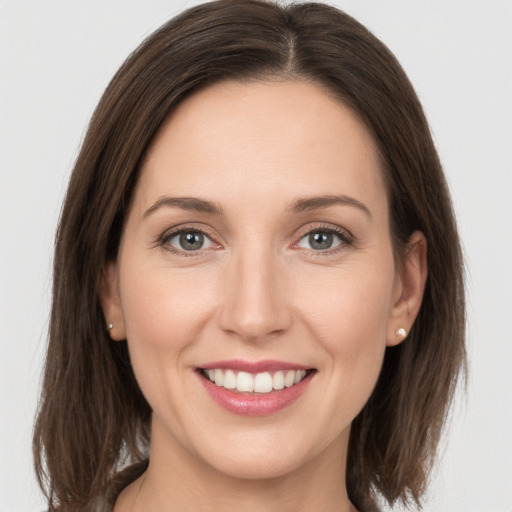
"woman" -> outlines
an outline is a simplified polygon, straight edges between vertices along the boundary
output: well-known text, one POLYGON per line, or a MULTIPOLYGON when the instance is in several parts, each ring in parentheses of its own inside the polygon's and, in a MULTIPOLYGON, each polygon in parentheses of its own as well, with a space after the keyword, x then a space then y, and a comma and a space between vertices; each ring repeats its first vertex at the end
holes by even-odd
POLYGON ((149 37, 116 74, 94 114, 71 178, 57 236, 52 317, 41 409, 35 431, 36 467, 52 509, 63 511, 278 510, 378 510, 378 499, 420 503, 443 423, 464 358, 464 311, 461 254, 447 187, 421 106, 400 66, 382 43, 348 15, 322 4, 280 6, 267 2, 221 0, 189 9, 149 37))

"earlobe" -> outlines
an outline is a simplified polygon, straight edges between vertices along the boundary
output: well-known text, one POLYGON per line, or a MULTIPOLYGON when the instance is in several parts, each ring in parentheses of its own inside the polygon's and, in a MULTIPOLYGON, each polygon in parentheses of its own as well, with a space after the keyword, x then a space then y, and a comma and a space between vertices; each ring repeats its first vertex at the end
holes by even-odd
POLYGON ((397 278, 394 301, 388 325, 387 346, 393 346, 399 344, 407 338, 407 334, 410 330, 417 316, 421 306, 428 272, 427 267, 427 242, 423 233, 419 231, 415 231, 410 237, 402 264, 402 272, 397 278))
POLYGON ((105 321, 105 327, 111 339, 117 341, 124 340, 126 337, 123 314, 119 295, 118 278, 118 273, 116 263, 112 261, 108 261, 105 265, 100 285, 100 299, 105 321))

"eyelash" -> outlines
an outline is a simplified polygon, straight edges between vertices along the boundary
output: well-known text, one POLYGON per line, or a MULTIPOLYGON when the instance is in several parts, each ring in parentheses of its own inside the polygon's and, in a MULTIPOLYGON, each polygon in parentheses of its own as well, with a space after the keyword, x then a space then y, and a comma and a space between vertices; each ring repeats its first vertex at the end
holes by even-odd
MULTIPOLYGON (((298 240, 290 246, 294 249, 301 249, 298 245, 304 238, 314 233, 323 233, 334 234, 340 239, 340 243, 334 247, 323 250, 305 249, 312 255, 316 257, 329 256, 355 244, 355 240, 352 234, 345 229, 332 225, 317 225, 312 228, 310 227, 300 233, 298 240)), ((211 249, 201 249, 193 251, 180 250, 173 247, 168 243, 175 237, 183 233, 198 233, 208 238, 214 244, 220 245, 216 240, 214 235, 203 227, 190 225, 178 227, 163 233, 157 240, 155 245, 161 247, 170 252, 179 256, 186 257, 200 256, 211 249)))
POLYGON ((315 257, 323 257, 335 254, 355 244, 355 240, 353 235, 345 229, 338 226, 332 225, 320 224, 312 228, 309 227, 301 233, 300 233, 298 241, 293 243, 292 247, 301 248, 297 246, 304 238, 314 233, 323 233, 334 234, 340 239, 340 243, 334 247, 323 250, 306 249, 309 253, 311 255, 315 257))
POLYGON ((209 249, 201 249, 194 251, 179 250, 170 245, 170 241, 177 236, 183 233, 198 233, 203 235, 213 242, 212 243, 220 245, 215 240, 214 234, 202 227, 191 225, 183 226, 175 228, 170 231, 164 232, 157 240, 156 246, 160 246, 169 252, 176 255, 186 257, 200 256, 209 249))

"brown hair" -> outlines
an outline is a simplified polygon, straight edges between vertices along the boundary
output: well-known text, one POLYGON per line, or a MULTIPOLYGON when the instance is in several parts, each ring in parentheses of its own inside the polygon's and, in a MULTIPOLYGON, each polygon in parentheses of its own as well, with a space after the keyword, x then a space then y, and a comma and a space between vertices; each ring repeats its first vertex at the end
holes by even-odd
POLYGON ((108 86, 95 112, 73 170, 56 238, 52 311, 42 397, 34 435, 34 449, 37 474, 51 507, 62 512, 80 510, 89 501, 113 486, 121 468, 144 461, 149 443, 150 408, 140 391, 130 365, 126 342, 112 343, 107 335, 98 292, 105 261, 114 259, 142 159, 161 124, 178 103, 191 93, 221 80, 293 79, 314 81, 354 109, 370 131, 380 151, 389 194, 392 238, 398 256, 414 230, 422 230, 428 242, 428 277, 422 307, 406 342, 387 350, 382 371, 373 395, 352 424, 346 482, 350 499, 361 511, 377 511, 376 498, 379 494, 389 501, 420 501, 460 370, 465 364, 464 331, 464 303, 462 257, 448 190, 423 111, 408 79, 390 51, 362 25, 343 12, 323 4, 308 3, 283 6, 259 0, 221 0, 189 9, 152 34, 127 60, 108 86))

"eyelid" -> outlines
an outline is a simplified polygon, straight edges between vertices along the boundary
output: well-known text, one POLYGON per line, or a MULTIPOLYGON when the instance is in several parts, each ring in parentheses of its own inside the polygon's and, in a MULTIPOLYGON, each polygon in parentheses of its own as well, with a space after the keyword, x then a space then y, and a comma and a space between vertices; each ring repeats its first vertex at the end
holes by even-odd
MULTIPOLYGON (((217 250, 224 247, 218 240, 219 236, 213 230, 204 224, 192 223, 184 223, 172 227, 164 231, 157 239, 154 245, 162 247, 169 252, 183 256, 197 256, 212 250, 217 250), (190 251, 180 250, 168 245, 168 241, 180 233, 186 231, 195 231, 201 233, 207 237, 219 247, 212 248, 200 249, 196 251, 190 251)), ((295 236, 295 240, 290 247, 295 250, 301 249, 318 256, 330 254, 341 251, 355 244, 355 238, 350 231, 338 225, 322 222, 308 224, 300 228, 295 236), (332 248, 323 250, 306 249, 298 246, 298 243, 306 236, 317 231, 321 231, 333 233, 340 237, 341 243, 332 248)))
POLYGON ((184 223, 172 227, 164 231, 156 240, 155 246, 159 246, 172 253, 182 256, 197 256, 212 250, 217 250, 218 248, 222 248, 222 244, 216 239, 220 238, 213 231, 203 224, 189 223, 184 223), (182 232, 197 232, 202 234, 208 238, 214 244, 219 247, 201 249, 194 251, 187 251, 178 249, 168 244, 170 240, 182 232))
POLYGON ((350 231, 337 225, 328 223, 320 223, 306 225, 300 229, 296 236, 296 241, 291 246, 292 248, 297 250, 301 249, 309 252, 315 255, 326 255, 341 251, 346 248, 355 244, 355 238, 350 231), (307 236, 314 232, 327 232, 335 234, 340 237, 341 243, 335 247, 323 250, 318 250, 303 248, 298 245, 301 240, 306 236, 307 236))

